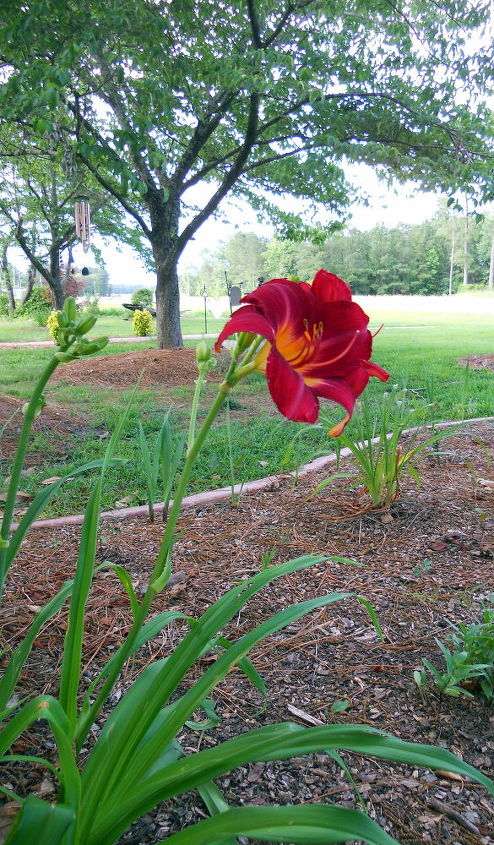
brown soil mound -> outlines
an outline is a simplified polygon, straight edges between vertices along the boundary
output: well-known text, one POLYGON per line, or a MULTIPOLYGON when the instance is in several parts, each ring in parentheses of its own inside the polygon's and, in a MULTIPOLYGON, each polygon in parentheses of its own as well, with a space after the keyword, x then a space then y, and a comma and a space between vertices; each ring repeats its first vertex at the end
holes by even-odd
MULTIPOLYGON (((47 404, 42 413, 35 421, 33 427, 33 432, 49 432, 51 437, 56 436, 63 439, 76 435, 83 435, 94 431, 83 419, 74 414, 64 406, 47 404)), ((14 453, 18 443, 19 435, 23 421, 22 408, 25 402, 11 396, 0 394, 0 459, 10 459, 14 453)), ((37 453, 27 456, 26 463, 31 466, 44 461, 44 455, 37 453)))
POLYGON ((466 356, 459 359, 459 363, 465 366, 469 366, 474 369, 487 369, 494 370, 494 354, 485 354, 483 355, 476 355, 466 356))
POLYGON ((91 383, 97 386, 106 387, 128 388, 134 385, 139 377, 141 386, 148 387, 160 385, 170 387, 193 383, 197 377, 197 368, 194 348, 169 349, 163 350, 151 348, 114 355, 101 356, 85 360, 79 360, 65 365, 56 372, 53 379, 73 384, 91 383))

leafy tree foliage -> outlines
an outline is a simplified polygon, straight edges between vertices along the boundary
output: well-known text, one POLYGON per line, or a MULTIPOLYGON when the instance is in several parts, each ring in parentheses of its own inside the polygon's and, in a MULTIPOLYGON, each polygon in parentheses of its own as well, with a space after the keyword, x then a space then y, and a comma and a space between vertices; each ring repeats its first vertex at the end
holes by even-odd
POLYGON ((248 199, 258 211, 276 221, 280 232, 289 237, 319 234, 321 242, 340 219, 351 194, 341 166, 344 161, 365 161, 400 179, 414 178, 427 188, 462 188, 488 199, 493 120, 481 100, 491 71, 488 52, 468 52, 468 36, 489 19, 489 0, 420 0, 413 4, 383 0, 245 0, 241 4, 206 0, 90 0, 11 0, 0 9, 4 79, 0 89, 0 122, 21 127, 27 148, 32 152, 55 141, 60 156, 73 155, 131 216, 151 245, 157 276, 158 339, 161 346, 181 345, 177 262, 186 244, 230 192, 248 199), (298 198, 289 211, 279 208, 276 199, 288 193, 298 198), (206 199, 198 199, 197 187, 207 185, 206 199), (314 214, 323 202, 326 219, 314 214))
POLYGON ((103 236, 118 236, 120 240, 133 243, 135 238, 132 228, 124 218, 123 209, 93 178, 87 171, 83 172, 76 165, 68 168, 69 172, 58 162, 55 146, 45 152, 27 155, 22 145, 22 139, 12 131, 8 136, 5 131, 0 139, 0 157, 5 161, 0 177, 0 228, 4 230, 9 246, 15 243, 20 246, 32 266, 50 287, 56 308, 62 308, 66 296, 79 294, 86 286, 83 279, 71 277, 72 249, 77 241, 74 217, 74 202, 83 195, 88 201, 91 209, 92 225, 103 236))

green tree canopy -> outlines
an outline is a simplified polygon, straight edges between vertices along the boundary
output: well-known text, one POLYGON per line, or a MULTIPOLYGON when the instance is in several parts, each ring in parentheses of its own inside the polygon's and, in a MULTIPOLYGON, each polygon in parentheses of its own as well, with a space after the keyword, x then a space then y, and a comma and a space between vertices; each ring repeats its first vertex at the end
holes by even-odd
POLYGON ((342 166, 347 161, 365 161, 402 180, 415 179, 427 188, 465 189, 483 199, 491 197, 492 116, 482 101, 492 65, 487 51, 469 49, 469 33, 477 34, 489 16, 489 0, 418 0, 413 4, 383 0, 244 0, 240 3, 185 0, 11 0, 0 9, 4 81, 0 88, 0 122, 19 125, 32 152, 55 138, 61 156, 70 151, 135 220, 152 247, 157 276, 156 300, 159 345, 172 346, 181 344, 177 263, 185 245, 230 192, 248 199, 260 212, 275 221, 283 235, 326 234, 340 218, 351 197, 342 166), (275 199, 288 194, 298 198, 291 211, 280 210, 275 199), (322 202, 329 216, 325 223, 315 212, 322 202), (205 199, 199 200, 193 190, 206 185, 205 199))

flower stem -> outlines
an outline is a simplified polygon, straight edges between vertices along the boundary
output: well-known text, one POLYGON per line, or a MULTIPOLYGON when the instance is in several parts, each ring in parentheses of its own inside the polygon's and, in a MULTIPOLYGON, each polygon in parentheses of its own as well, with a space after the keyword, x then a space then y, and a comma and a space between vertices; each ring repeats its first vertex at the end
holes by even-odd
MULTIPOLYGON (((76 732, 77 749, 81 748, 89 730, 102 708, 127 658, 132 654, 136 638, 143 624, 152 603, 157 593, 167 582, 158 579, 164 574, 173 543, 173 537, 186 489, 195 460, 220 409, 232 387, 225 381, 220 385, 218 394, 209 411, 186 458, 169 513, 166 527, 155 566, 148 583, 148 587, 136 613, 132 627, 120 648, 112 670, 108 675, 91 707, 80 717, 76 732)), ((233 363, 229 371, 234 369, 233 363)))
POLYGON ((205 378, 208 368, 203 365, 199 365, 199 370, 198 377, 195 382, 195 388, 191 408, 188 434, 187 445, 187 455, 189 454, 192 448, 195 438, 197 414, 200 396, 205 380, 205 378))
MULTIPOLYGON (((79 751, 91 727, 101 710, 126 660, 133 652, 136 639, 156 594, 166 585, 168 578, 167 567, 173 545, 174 533, 187 487, 194 464, 214 421, 232 389, 240 378, 255 368, 253 362, 245 364, 246 358, 249 362, 264 338, 257 338, 249 349, 241 365, 238 367, 238 355, 233 355, 229 368, 224 380, 219 387, 218 393, 196 437, 190 443, 184 466, 178 482, 156 562, 149 580, 147 589, 140 604, 131 629, 115 656, 115 663, 105 680, 98 694, 90 708, 80 716, 76 731, 76 743, 79 751)), ((196 395, 200 391, 200 375, 196 383, 196 395)))

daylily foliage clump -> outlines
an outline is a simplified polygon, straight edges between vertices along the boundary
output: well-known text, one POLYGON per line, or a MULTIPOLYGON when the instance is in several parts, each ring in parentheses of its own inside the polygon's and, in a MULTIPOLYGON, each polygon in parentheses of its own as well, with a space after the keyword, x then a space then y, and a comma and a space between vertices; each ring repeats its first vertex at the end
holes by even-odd
POLYGON ((347 413, 343 420, 330 431, 332 437, 341 434, 353 411, 356 398, 362 393, 372 375, 386 382, 388 373, 370 360, 372 352, 372 336, 368 328, 369 319, 359 305, 353 302, 350 289, 340 278, 324 270, 319 270, 311 285, 304 282, 297 283, 285 278, 273 279, 242 299, 244 305, 237 310, 221 332, 215 347, 217 352, 226 338, 237 333, 249 333, 258 337, 251 342, 255 345, 255 354, 251 357, 249 368, 264 372, 272 398, 281 413, 290 420, 312 423, 317 421, 319 410, 319 397, 331 400, 343 406, 347 413))

